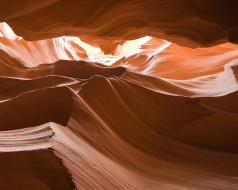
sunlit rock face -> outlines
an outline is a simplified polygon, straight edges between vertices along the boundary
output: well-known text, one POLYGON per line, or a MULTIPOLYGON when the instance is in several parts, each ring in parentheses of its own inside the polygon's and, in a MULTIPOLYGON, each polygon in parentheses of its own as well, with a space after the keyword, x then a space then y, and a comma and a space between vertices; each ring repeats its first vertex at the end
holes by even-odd
POLYGON ((202 189, 238 189, 238 86, 237 81, 238 77, 237 12, 238 5, 237 1, 182 0, 134 1, 105 0, 101 1, 67 0, 26 0, 19 2, 9 0, 1 2, 0 13, 0 75, 0 190, 45 189, 160 189, 165 190, 202 189))

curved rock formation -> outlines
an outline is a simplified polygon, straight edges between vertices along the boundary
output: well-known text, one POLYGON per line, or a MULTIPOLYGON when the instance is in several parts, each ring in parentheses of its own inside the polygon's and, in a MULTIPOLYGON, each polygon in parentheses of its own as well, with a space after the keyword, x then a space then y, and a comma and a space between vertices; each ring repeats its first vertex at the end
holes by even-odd
POLYGON ((217 0, 215 6, 212 0, 161 0, 157 1, 153 0, 146 1, 136 0, 131 1, 111 0, 92 1, 82 0, 72 0, 69 2, 66 0, 45 0, 41 1, 25 0, 20 3, 13 3, 14 1, 5 0, 1 9, 1 20, 9 23, 16 33, 28 40, 35 40, 60 36, 91 36, 106 37, 112 39, 136 39, 147 35, 155 37, 162 38, 185 45, 193 46, 202 45, 208 46, 223 41, 237 42, 237 10, 238 5, 236 0, 217 0))
POLYGON ((237 103, 238 57, 236 9, 238 5, 235 0, 219 0, 215 2, 207 0, 151 0, 147 1, 139 0, 128 1, 106 0, 98 1, 74 0, 70 1, 62 0, 26 0, 19 2, 9 0, 1 2, 0 25, 0 190, 13 189, 19 190, 34 189, 147 189, 177 190, 190 189, 227 189, 236 190, 238 186, 238 107, 237 103))

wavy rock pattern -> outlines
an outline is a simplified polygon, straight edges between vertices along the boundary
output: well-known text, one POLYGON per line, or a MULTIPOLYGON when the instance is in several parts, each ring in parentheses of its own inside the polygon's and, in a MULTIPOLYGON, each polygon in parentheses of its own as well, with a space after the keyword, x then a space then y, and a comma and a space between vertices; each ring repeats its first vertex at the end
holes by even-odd
POLYGON ((0 189, 40 189, 153 189, 172 190, 191 189, 227 189, 236 190, 238 186, 238 135, 237 82, 238 76, 236 34, 237 27, 234 10, 238 5, 235 1, 226 1, 220 0, 215 3, 205 0, 119 1, 115 0, 99 1, 54 0, 46 1, 25 0, 18 3, 9 0, 2 3, 0 18, 0 58, 0 189), (223 11, 223 16, 216 14, 218 10, 223 11))
POLYGON ((16 33, 28 40, 35 40, 63 36, 86 36, 106 37, 112 39, 136 39, 147 35, 159 38, 164 38, 170 41, 189 46, 207 46, 226 41, 237 42, 237 12, 238 4, 236 0, 217 0, 215 6, 211 0, 151 0, 147 1, 135 0, 102 0, 98 1, 78 0, 71 0, 70 2, 66 0, 25 0, 18 4, 13 0, 3 0, 3 5, 0 10, 1 14, 0 20, 9 23, 16 33))

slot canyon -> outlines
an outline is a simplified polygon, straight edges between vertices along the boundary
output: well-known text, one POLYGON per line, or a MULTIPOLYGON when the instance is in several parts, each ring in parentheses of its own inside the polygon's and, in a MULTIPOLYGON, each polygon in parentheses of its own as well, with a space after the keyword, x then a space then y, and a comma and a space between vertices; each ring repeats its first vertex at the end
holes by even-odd
POLYGON ((232 0, 15 0, 1 0, 0 13, 0 190, 115 190, 238 190, 238 0, 232 0))

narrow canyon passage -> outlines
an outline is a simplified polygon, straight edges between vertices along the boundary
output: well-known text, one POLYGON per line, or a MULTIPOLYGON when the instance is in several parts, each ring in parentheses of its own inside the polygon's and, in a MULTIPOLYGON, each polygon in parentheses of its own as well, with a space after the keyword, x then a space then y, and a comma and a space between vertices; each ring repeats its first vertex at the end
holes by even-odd
POLYGON ((102 0, 98 1, 78 0, 26 0, 22 1, 2 0, 0 10, 0 190, 31 190, 103 189, 174 190, 213 190, 238 190, 238 40, 237 36, 238 20, 237 10, 238 4, 235 0, 219 0, 215 2, 208 0, 123 0, 102 0))

